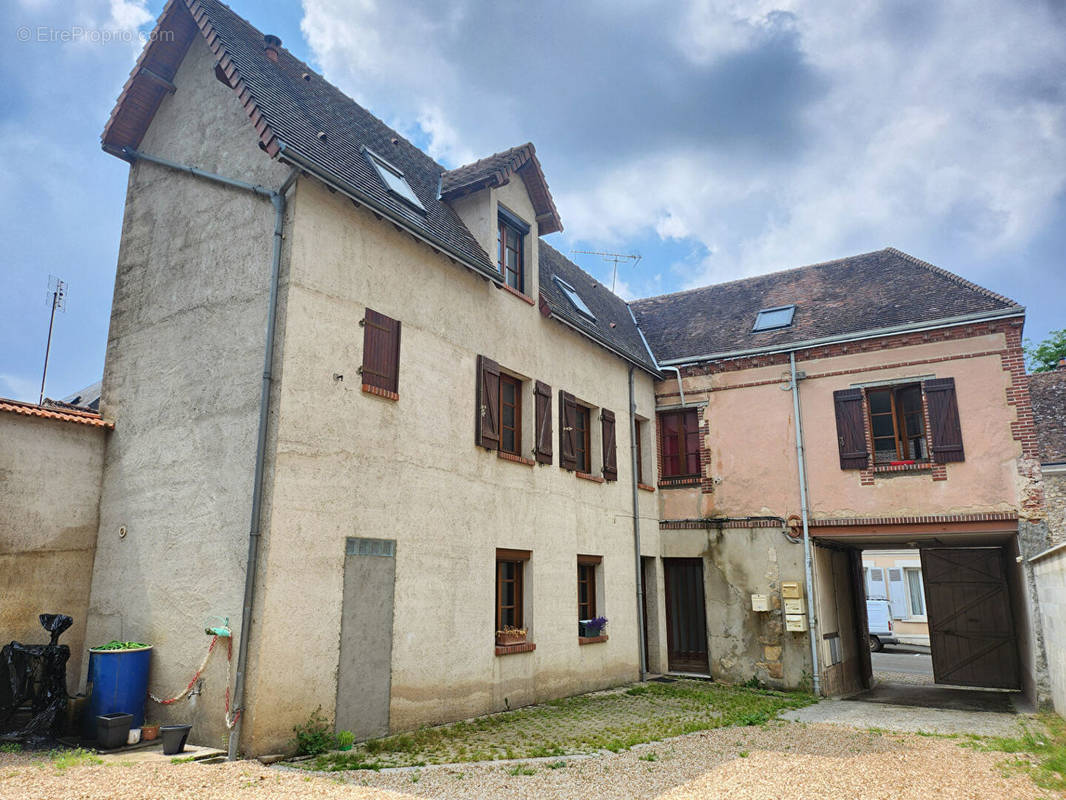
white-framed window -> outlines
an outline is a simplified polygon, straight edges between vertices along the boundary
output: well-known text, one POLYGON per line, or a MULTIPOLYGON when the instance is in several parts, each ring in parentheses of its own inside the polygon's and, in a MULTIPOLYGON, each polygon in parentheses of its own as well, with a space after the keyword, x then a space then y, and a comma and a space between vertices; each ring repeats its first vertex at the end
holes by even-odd
POLYGON ((908 601, 907 611, 910 618, 920 617, 925 619, 926 613, 924 595, 924 588, 921 569, 916 567, 905 567, 904 572, 907 589, 908 601))

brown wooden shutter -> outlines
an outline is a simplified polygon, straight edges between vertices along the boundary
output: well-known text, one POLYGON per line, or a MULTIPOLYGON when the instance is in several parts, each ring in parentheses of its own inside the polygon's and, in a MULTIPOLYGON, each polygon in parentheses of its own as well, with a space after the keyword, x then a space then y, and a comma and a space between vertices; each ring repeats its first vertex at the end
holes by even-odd
POLYGON ((374 387, 390 392, 397 393, 400 344, 400 322, 366 307, 363 323, 364 329, 363 358, 361 372, 362 383, 366 386, 374 387))
POLYGON ((601 409, 601 422, 602 442, 603 464, 602 473, 606 481, 616 481, 618 476, 617 463, 615 424, 615 416, 613 412, 607 409, 601 409))
POLYGON ((954 379, 949 378, 927 380, 923 384, 927 405, 932 438, 931 448, 933 460, 940 463, 960 462, 964 460, 964 452, 954 379))
POLYGON ((477 389, 476 432, 475 441, 477 445, 490 449, 498 449, 500 440, 500 373, 498 363, 480 354, 477 361, 477 389))
POLYGON ((577 446, 576 413, 577 409, 576 398, 572 395, 564 391, 560 391, 559 396, 560 420, 560 466, 572 471, 577 469, 577 446))
POLYGON ((534 451, 536 459, 539 463, 551 464, 553 459, 552 422, 552 408, 551 387, 537 379, 534 386, 535 404, 535 440, 534 451))
POLYGON ((861 389, 847 389, 834 392, 838 444, 841 469, 864 469, 868 467, 869 453, 867 448, 863 412, 863 394, 861 389))

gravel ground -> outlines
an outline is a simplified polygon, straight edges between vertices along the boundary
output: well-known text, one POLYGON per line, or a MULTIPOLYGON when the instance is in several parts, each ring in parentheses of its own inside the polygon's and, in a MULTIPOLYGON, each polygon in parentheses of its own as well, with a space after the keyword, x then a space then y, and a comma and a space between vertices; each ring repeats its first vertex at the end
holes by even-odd
POLYGON ((933 675, 878 670, 872 674, 876 683, 885 683, 915 685, 926 685, 930 686, 935 685, 933 675))
POLYGON ((327 775, 264 767, 253 761, 214 765, 189 764, 73 766, 60 770, 50 763, 35 763, 31 756, 0 754, 0 797, 4 800, 142 800, 159 797, 178 800, 321 798, 659 798, 675 800, 686 798, 783 798, 804 800, 838 795, 849 800, 873 800, 935 797, 939 800, 1002 798, 1029 800, 1049 797, 1024 775, 1004 770, 1005 761, 1017 757, 959 747, 956 740, 863 731, 838 726, 779 722, 760 727, 715 729, 636 748, 630 751, 581 759, 558 758, 517 765, 486 764, 327 775))

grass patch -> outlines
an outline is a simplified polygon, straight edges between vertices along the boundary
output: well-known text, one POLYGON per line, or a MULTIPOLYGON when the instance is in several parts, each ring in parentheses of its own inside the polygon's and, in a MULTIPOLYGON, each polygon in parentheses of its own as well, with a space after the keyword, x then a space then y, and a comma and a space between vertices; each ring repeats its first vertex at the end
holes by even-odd
POLYGON ((191 762, 195 761, 195 756, 188 756, 186 757, 173 757, 170 759, 170 763, 175 764, 191 763, 191 762))
POLYGON ((508 770, 508 774, 514 776, 530 776, 536 774, 536 769, 527 765, 519 764, 508 770))
POLYGON ((14 742, 5 742, 0 744, 0 752, 10 754, 21 753, 23 749, 21 744, 14 742))
POLYGON ((1034 730, 1024 722, 1019 722, 1023 732, 1020 737, 972 737, 959 745, 985 751, 997 751, 1020 756, 1009 760, 1003 765, 1006 772, 1020 771, 1027 773, 1034 782, 1042 788, 1060 792, 1066 791, 1066 720, 1054 713, 1046 712, 1039 715, 1037 726, 1041 730, 1034 730))
POLYGON ((810 694, 730 686, 704 681, 680 680, 670 684, 653 683, 551 701, 547 703, 355 744, 351 751, 326 753, 292 765, 311 770, 334 771, 510 759, 546 758, 603 751, 621 752, 636 745, 712 728, 764 725, 786 710, 806 706, 817 700, 810 694))
POLYGON ((49 761, 56 769, 61 771, 71 767, 104 763, 94 752, 80 748, 62 750, 50 750, 47 755, 49 761))

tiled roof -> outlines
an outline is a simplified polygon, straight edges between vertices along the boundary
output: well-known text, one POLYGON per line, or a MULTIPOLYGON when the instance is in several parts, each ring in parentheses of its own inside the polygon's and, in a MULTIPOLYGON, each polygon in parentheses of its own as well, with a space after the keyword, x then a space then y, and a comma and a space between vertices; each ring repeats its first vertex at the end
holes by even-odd
POLYGON ((914 323, 932 322, 981 313, 1019 309, 1016 302, 891 247, 874 252, 634 302, 633 309, 659 363, 690 357, 733 353, 810 341, 914 323), (751 331, 759 310, 795 304, 793 324, 786 328, 756 332, 751 331))
POLYGON ((103 419, 98 413, 80 410, 70 409, 47 408, 34 404, 0 398, 0 412, 10 412, 23 415, 56 420, 110 429, 114 429, 114 423, 103 419))
POLYGON ((650 373, 657 374, 656 367, 647 350, 633 321, 625 302, 547 243, 542 240, 539 244, 539 278, 541 299, 552 316, 559 318, 599 343, 618 352, 650 373), (573 287, 595 317, 594 322, 577 311, 560 286, 553 279, 556 275, 573 287))
POLYGON ((176 30, 176 36, 154 35, 131 74, 101 138, 105 149, 120 155, 124 147, 136 148, 166 90, 157 78, 171 82, 187 46, 188 13, 220 62, 215 71, 231 85, 259 133, 260 144, 268 154, 294 161, 356 197, 497 282, 501 279, 495 265, 451 208, 436 195, 444 168, 283 48, 278 48, 277 62, 266 57, 264 35, 218 0, 170 0, 155 30, 176 30), (390 193, 362 150, 368 148, 400 169, 427 212, 423 215, 390 193), (156 67, 145 72, 146 63, 156 67))
POLYGON ((525 182, 536 212, 539 234, 544 235, 562 230, 562 224, 532 143, 528 143, 487 157, 444 173, 441 184, 442 197, 449 200, 483 188, 499 186, 508 182, 513 174, 519 174, 525 182))
POLYGON ((1035 373, 1029 376, 1029 386, 1038 446, 1041 462, 1048 463, 1066 461, 1066 367, 1060 367, 1052 371, 1035 373))

